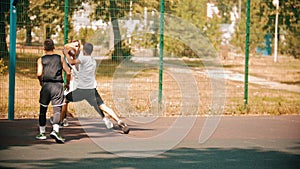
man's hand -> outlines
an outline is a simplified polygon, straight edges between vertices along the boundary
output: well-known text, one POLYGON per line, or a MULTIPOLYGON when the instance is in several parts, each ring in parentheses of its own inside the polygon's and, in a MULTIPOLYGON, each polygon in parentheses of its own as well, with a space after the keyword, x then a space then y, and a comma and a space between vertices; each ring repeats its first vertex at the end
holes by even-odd
POLYGON ((37 76, 40 84, 41 87, 43 83, 42 79, 42 76, 37 76))
POLYGON ((68 50, 65 48, 64 47, 62 51, 64 55, 67 55, 69 51, 70 50, 68 50))
POLYGON ((64 86, 67 91, 69 91, 69 83, 66 83, 68 84, 64 84, 66 85, 64 86))

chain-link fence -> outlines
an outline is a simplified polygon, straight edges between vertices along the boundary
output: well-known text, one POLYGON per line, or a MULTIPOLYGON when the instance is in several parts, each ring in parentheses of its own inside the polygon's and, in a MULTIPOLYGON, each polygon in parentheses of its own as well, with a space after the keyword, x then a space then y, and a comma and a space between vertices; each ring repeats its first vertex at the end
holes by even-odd
MULTIPOLYGON (((99 64, 97 70, 97 88, 107 105, 123 116, 169 116, 223 114, 298 114, 300 107, 300 81, 299 62, 296 47, 292 45, 297 39, 290 36, 299 37, 299 15, 287 16, 285 13, 292 12, 299 14, 299 3, 290 1, 296 8, 291 9, 285 2, 280 1, 281 5, 279 19, 279 46, 278 61, 274 63, 274 37, 276 9, 273 4, 263 0, 251 1, 250 52, 249 64, 245 62, 246 6, 246 0, 241 0, 235 3, 220 0, 210 1, 203 0, 195 1, 191 0, 183 1, 174 0, 156 1, 140 1, 130 0, 116 1, 112 0, 82 1, 69 0, 61 1, 52 0, 38 1, 19 0, 16 6, 17 11, 16 54, 15 97, 14 105, 16 118, 37 118, 39 109, 39 94, 40 88, 36 75, 36 60, 43 55, 43 41, 47 38, 52 38, 55 42, 56 48, 55 52, 60 53, 64 42, 77 39, 83 44, 90 41, 95 46, 93 54, 99 64), (244 85, 246 63, 249 68, 249 84, 244 85), (248 105, 244 104, 245 88, 249 86, 248 105), (286 26, 288 16, 290 19, 289 26, 286 26), (63 36, 66 30, 69 36, 63 36), (66 8, 68 21, 66 25, 66 8)), ((1 1, 0 34, 1 58, 0 67, 1 75, 0 108, 1 118, 7 118, 9 94, 9 75, 8 71, 10 31, 9 14, 10 1, 1 1)))

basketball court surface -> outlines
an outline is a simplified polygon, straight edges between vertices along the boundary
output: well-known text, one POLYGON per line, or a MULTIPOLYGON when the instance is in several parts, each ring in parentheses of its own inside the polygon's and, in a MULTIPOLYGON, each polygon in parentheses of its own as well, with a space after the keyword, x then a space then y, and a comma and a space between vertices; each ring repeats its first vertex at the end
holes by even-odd
MULTIPOLYGON (((131 129, 128 135, 121 134, 119 130, 107 131, 103 124, 96 124, 88 123, 82 124, 80 120, 74 118, 69 120, 69 126, 60 129, 62 136, 66 138, 65 144, 58 144, 48 136, 52 127, 48 124, 47 128, 48 140, 36 140, 35 136, 38 132, 38 119, 19 119, 12 121, 2 119, 0 122, 1 131, 0 132, 1 139, 0 158, 0 168, 99 168, 108 169, 112 168, 125 169, 138 169, 153 168, 157 169, 174 168, 242 169, 246 168, 295 169, 300 169, 300 115, 284 115, 282 116, 223 116, 211 136, 204 143, 199 143, 199 137, 207 117, 200 117, 194 118, 194 122, 191 128, 177 144, 169 149, 151 155, 151 150, 145 152, 129 149, 133 142, 129 142, 126 138, 133 138, 137 140, 136 145, 141 144, 150 139, 154 140, 152 146, 158 146, 163 145, 167 141, 158 137, 167 131, 169 127, 177 118, 169 117, 161 117, 157 119, 152 123, 144 124, 127 121, 131 129), (122 145, 123 150, 110 152, 105 143, 107 144, 107 138, 111 141, 112 145, 117 142, 122 145), (127 152, 135 153, 136 157, 126 156, 127 152), (142 156, 148 153, 149 156, 142 156)), ((181 130, 181 126, 176 126, 179 133, 181 130)))

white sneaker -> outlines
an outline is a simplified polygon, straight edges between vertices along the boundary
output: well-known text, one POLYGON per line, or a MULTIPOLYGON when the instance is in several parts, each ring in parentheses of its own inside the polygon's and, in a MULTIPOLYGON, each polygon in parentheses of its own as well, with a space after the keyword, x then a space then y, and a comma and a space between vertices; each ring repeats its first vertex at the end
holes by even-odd
POLYGON ((108 118, 104 117, 103 120, 105 124, 107 129, 109 129, 113 128, 113 124, 108 118))
POLYGON ((62 122, 64 127, 70 126, 69 125, 68 120, 65 118, 64 118, 63 122, 62 122))

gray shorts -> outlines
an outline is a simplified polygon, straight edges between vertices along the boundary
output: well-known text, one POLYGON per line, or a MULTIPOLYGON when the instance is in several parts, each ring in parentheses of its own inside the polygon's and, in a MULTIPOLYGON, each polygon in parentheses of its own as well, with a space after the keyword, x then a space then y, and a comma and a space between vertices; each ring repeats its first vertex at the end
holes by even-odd
POLYGON ((40 99, 39 101, 42 106, 47 107, 51 101, 53 107, 60 106, 62 106, 64 102, 64 96, 63 87, 63 83, 57 82, 44 82, 41 89, 40 94, 40 99))

